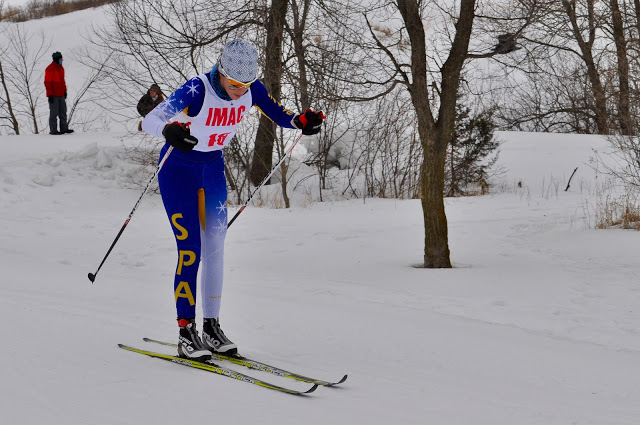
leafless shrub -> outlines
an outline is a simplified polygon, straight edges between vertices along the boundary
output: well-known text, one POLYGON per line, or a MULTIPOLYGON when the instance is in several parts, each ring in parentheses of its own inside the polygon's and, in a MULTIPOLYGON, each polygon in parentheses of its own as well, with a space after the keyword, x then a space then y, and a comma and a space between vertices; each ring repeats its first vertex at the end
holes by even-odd
POLYGON ((601 229, 617 228, 626 229, 640 230, 640 198, 637 192, 628 192, 618 196, 614 196, 608 193, 596 204, 596 228, 601 229))
POLYGON ((396 90, 391 95, 373 101, 366 119, 362 121, 363 129, 357 136, 354 146, 359 153, 352 155, 356 162, 350 165, 364 175, 365 182, 365 192, 362 196, 373 197, 408 199, 414 199, 420 197, 420 169, 422 162, 422 150, 416 130, 416 120, 414 111, 409 100, 402 91, 396 90))
POLYGON ((594 155, 592 159, 591 166, 597 171, 607 176, 617 179, 625 185, 636 189, 640 189, 640 138, 631 136, 609 136, 608 138, 610 149, 604 152, 600 151, 594 151, 594 155))
POLYGON ((37 110, 38 100, 43 98, 44 88, 42 84, 44 69, 39 68, 38 60, 51 45, 43 31, 37 34, 30 32, 24 24, 5 26, 0 34, 0 48, 4 53, 0 63, 0 79, 2 86, 0 93, 0 112, 3 125, 15 134, 20 134, 23 127, 31 127, 33 133, 39 133, 41 125, 37 110))

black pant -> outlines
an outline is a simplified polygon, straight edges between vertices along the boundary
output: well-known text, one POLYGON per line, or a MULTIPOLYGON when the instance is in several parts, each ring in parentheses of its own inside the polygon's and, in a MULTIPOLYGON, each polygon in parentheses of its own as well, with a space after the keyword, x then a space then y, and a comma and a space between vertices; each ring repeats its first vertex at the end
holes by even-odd
POLYGON ((64 96, 55 97, 54 95, 53 100, 54 101, 49 103, 50 112, 49 121, 50 133, 54 133, 58 132, 58 125, 57 120, 59 116, 60 122, 60 128, 59 132, 64 133, 68 130, 66 101, 64 96))

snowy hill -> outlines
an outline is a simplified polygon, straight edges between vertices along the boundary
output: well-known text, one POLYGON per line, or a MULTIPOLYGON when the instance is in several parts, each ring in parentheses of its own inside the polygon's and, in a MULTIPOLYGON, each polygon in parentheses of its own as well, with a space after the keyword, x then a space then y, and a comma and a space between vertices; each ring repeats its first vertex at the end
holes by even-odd
MULTIPOLYGON (((244 354, 318 378, 336 379, 349 372, 349 380, 340 388, 320 388, 305 400, 119 350, 117 343, 167 350, 142 342, 143 336, 172 341, 177 337, 172 289, 175 255, 171 232, 158 195, 148 193, 93 286, 85 276, 96 267, 141 192, 129 183, 138 168, 127 162, 123 144, 113 133, 81 133, 68 136, 4 136, 0 168, 1 269, 5 275, 0 287, 2 334, 0 405, 4 424, 166 424, 204 421, 244 424, 356 423, 367 424, 636 424, 640 413, 640 359, 637 231, 597 231, 589 227, 588 207, 594 200, 593 172, 585 165, 592 148, 605 145, 600 138, 538 134, 502 133, 503 191, 485 196, 447 200, 453 270, 425 270, 412 267, 421 261, 423 233, 420 202, 371 199, 313 204, 288 210, 248 208, 228 232, 222 323, 244 354), (567 176, 578 166, 571 191, 563 192, 567 176), (550 190, 545 182, 558 179, 560 190, 550 190)), ((296 388, 307 388, 305 384, 244 369, 260 378, 296 388)))
MULTIPOLYGON (((28 57, 26 61, 30 67, 35 62, 30 84, 32 94, 35 98, 36 113, 40 132, 48 133, 48 119, 49 109, 44 88, 44 70, 52 61, 52 53, 59 50, 63 55, 66 81, 68 92, 67 103, 70 127, 77 131, 84 131, 88 129, 103 131, 122 131, 127 130, 136 131, 139 115, 136 110, 137 99, 144 94, 144 89, 132 96, 136 99, 129 107, 122 107, 106 110, 107 103, 103 98, 99 103, 95 98, 98 94, 89 94, 85 92, 87 86, 95 76, 93 71, 87 64, 87 50, 95 49, 88 40, 92 38, 94 33, 102 31, 110 25, 109 5, 51 17, 29 21, 22 23, 0 22, 0 42, 4 46, 8 46, 7 37, 16 35, 13 31, 5 32, 9 29, 21 28, 22 37, 26 40, 28 57), (75 102, 80 102, 76 107, 71 116, 75 102)), ((19 117, 22 134, 35 132, 29 115, 19 117)), ((24 102, 23 97, 18 95, 12 87, 13 102, 24 102)), ((15 0, 10 6, 22 7, 22 4, 13 4, 22 0, 15 0)), ((19 110, 24 110, 26 105, 13 105, 19 110)), ((20 80, 15 80, 13 84, 25 84, 20 80)), ((8 54, 18 54, 9 49, 8 54)), ((111 96, 108 92, 99 96, 111 96)))

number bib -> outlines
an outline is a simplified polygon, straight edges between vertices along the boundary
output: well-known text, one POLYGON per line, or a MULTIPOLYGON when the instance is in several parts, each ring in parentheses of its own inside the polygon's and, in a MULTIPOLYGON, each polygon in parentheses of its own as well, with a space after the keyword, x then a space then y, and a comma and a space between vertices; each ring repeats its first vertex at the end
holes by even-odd
POLYGON ((198 115, 194 117, 189 117, 190 127, 191 134, 197 138, 199 142, 193 150, 206 152, 220 150, 225 146, 229 144, 236 132, 237 126, 243 117, 253 105, 251 92, 249 89, 240 99, 227 101, 220 98, 215 92, 204 73, 198 77, 203 81, 205 89, 205 95, 202 107, 198 115))

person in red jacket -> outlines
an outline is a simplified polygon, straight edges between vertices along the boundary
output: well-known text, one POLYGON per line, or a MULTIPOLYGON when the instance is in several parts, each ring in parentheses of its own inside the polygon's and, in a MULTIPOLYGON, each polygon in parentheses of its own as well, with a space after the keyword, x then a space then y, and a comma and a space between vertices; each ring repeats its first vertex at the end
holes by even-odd
POLYGON ((50 114, 49 118, 50 134, 55 135, 69 133, 73 133, 74 130, 68 129, 66 100, 67 96, 67 90, 65 80, 65 73, 62 65, 63 59, 61 52, 54 52, 52 55, 53 62, 46 68, 45 73, 44 82, 48 99, 50 114), (60 122, 59 132, 58 130, 58 117, 60 122))

